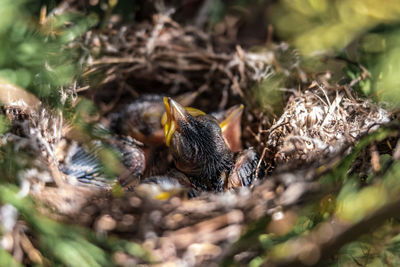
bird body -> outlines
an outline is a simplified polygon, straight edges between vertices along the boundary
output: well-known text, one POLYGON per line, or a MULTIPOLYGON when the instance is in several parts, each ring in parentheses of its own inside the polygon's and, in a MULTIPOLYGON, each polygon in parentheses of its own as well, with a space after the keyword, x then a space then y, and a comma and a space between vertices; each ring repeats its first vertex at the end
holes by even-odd
POLYGON ((82 183, 101 186, 108 186, 112 180, 112 177, 117 176, 122 184, 126 184, 136 180, 137 184, 144 171, 146 166, 144 153, 130 137, 110 136, 104 140, 94 140, 85 146, 74 141, 69 145, 64 158, 60 163, 60 170, 67 175, 73 177, 82 183))
MULTIPOLYGON (((256 152, 252 149, 246 150, 235 157, 233 152, 229 147, 223 134, 220 125, 215 118, 197 110, 186 109, 171 98, 164 98, 164 102, 168 118, 165 128, 166 143, 175 161, 175 166, 187 176, 194 188, 203 191, 211 191, 218 192, 239 186, 247 186, 251 184, 255 177, 263 178, 264 173, 264 164, 258 164, 259 158, 256 152)), ((223 124, 229 123, 224 120, 223 124)))
POLYGON ((171 142, 170 151, 175 160, 176 167, 188 176, 195 188, 207 191, 223 191, 224 187, 224 182, 221 177, 226 176, 233 165, 233 153, 229 149, 223 139, 220 127, 217 122, 212 116, 206 115, 201 115, 196 118, 187 113, 187 121, 181 120, 178 122, 180 131, 173 135, 171 142))

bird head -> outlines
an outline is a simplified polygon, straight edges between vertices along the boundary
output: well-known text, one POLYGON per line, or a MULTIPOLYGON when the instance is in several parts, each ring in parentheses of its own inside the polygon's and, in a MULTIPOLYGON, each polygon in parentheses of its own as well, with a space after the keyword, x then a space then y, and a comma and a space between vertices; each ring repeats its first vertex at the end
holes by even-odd
POLYGON ((197 109, 191 108, 185 108, 171 98, 164 98, 164 103, 167 117, 165 123, 165 132, 166 144, 169 148, 175 160, 176 166, 182 172, 192 177, 197 177, 196 182, 208 189, 214 190, 214 183, 219 185, 224 183, 220 181, 220 174, 231 167, 232 163, 233 153, 228 147, 224 140, 220 126, 215 118, 197 109))

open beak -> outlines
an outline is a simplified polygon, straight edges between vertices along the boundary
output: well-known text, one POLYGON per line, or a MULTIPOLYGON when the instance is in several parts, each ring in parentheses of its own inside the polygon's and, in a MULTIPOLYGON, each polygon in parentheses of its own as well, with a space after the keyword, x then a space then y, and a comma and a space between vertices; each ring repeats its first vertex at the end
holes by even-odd
MULTIPOLYGON (((186 107, 192 103, 199 94, 198 92, 188 92, 176 97, 174 102, 176 102, 183 106, 184 107, 186 107)), ((164 127, 167 121, 167 114, 168 113, 164 112, 161 119, 161 125, 164 127)), ((167 100, 165 100, 165 99, 169 99, 166 97, 164 97, 164 103, 165 104, 167 100)), ((192 109, 190 108, 186 108, 186 110, 192 109)))
POLYGON ((179 104, 179 103, 168 97, 164 97, 163 99, 166 111, 166 116, 167 116, 165 124, 165 135, 166 145, 169 146, 173 135, 174 133, 178 128, 178 121, 181 120, 187 120, 186 116, 187 112, 184 107, 179 104))
POLYGON ((187 117, 189 115, 195 117, 206 114, 202 111, 194 108, 189 107, 185 107, 180 104, 176 101, 169 97, 164 97, 163 99, 166 111, 166 116, 162 118, 161 122, 165 129, 165 137, 166 145, 169 146, 173 135, 176 130, 178 130, 178 122, 181 120, 188 122, 187 117))
POLYGON ((240 151, 242 147, 241 140, 241 118, 243 113, 244 105, 238 105, 240 106, 235 106, 226 111, 226 118, 220 123, 220 127, 224 138, 226 143, 230 149, 234 152, 240 151))

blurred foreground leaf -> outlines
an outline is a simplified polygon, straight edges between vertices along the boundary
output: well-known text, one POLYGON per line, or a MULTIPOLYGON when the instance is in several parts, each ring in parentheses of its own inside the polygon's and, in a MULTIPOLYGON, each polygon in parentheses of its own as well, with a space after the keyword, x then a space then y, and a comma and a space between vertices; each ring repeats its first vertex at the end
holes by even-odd
POLYGON ((396 0, 390 0, 382 2, 371 0, 330 1, 326 0, 319 1, 305 0, 282 0, 271 14, 276 23, 278 34, 299 48, 304 56, 338 56, 340 52, 342 57, 353 61, 343 70, 352 81, 359 80, 359 86, 365 95, 372 96, 376 99, 385 101, 396 107, 400 107, 400 83, 398 79, 400 75, 400 2, 396 0), (371 81, 365 78, 361 72, 348 69, 355 63, 363 65, 371 74, 371 81))
POLYGON ((8 203, 13 205, 20 213, 23 218, 28 224, 32 230, 32 234, 39 242, 40 249, 43 255, 49 258, 52 262, 69 266, 110 266, 115 265, 112 255, 119 251, 140 259, 147 261, 151 261, 151 255, 139 245, 132 242, 123 241, 115 238, 97 235, 85 229, 73 226, 64 225, 54 221, 40 214, 35 208, 32 202, 29 198, 23 198, 18 195, 18 191, 16 187, 0 185, 0 199, 1 203, 8 203))
POLYGON ((0 248, 0 266, 18 267, 23 266, 18 262, 7 252, 0 248))
POLYGON ((47 17, 45 21, 40 21, 33 17, 39 14, 40 2, 24 0, 10 1, 5 0, 1 1, 0 16, 0 77, 27 89, 52 106, 57 106, 60 100, 59 89, 62 86, 69 86, 82 67, 79 62, 80 52, 78 47, 71 46, 67 45, 76 38, 87 31, 91 27, 97 23, 96 17, 91 15, 85 16, 82 14, 66 14, 54 15, 47 17))
POLYGON ((362 0, 332 1, 324 0, 320 1, 304 0, 282 0, 279 7, 270 14, 274 16, 278 31, 281 35, 288 38, 307 55, 326 52, 332 49, 338 50, 343 48, 361 34, 382 23, 392 23, 400 21, 400 2, 396 0, 388 0, 383 3, 375 0, 362 0))

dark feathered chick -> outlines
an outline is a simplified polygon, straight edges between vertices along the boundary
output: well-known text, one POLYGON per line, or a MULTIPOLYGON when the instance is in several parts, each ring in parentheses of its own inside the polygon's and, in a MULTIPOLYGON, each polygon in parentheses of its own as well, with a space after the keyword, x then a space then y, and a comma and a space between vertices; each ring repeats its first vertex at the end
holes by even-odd
POLYGON ((225 179, 228 175, 230 170, 233 166, 233 154, 226 144, 223 137, 220 126, 215 118, 199 110, 191 108, 185 108, 171 98, 164 98, 164 102, 168 119, 165 125, 166 144, 175 160, 175 164, 178 169, 187 175, 193 186, 198 189, 208 191, 221 191, 224 189, 225 179))
POLYGON ((237 140, 238 138, 240 142, 240 133, 236 132, 240 126, 240 117, 244 106, 238 106, 228 111, 224 120, 220 123, 212 116, 206 114, 199 110, 191 108, 184 108, 171 98, 164 98, 164 102, 168 119, 165 125, 165 131, 166 143, 175 160, 175 164, 178 169, 187 175, 189 180, 196 189, 210 191, 220 191, 237 187, 251 185, 255 178, 262 178, 264 175, 265 166, 263 162, 259 162, 258 154, 251 148, 235 154, 233 153, 232 148, 237 150, 242 146, 237 140))
MULTIPOLYGON (((161 124, 162 118, 165 113, 165 110, 163 102, 163 96, 159 95, 143 95, 138 99, 124 107, 120 112, 111 114, 109 117, 111 130, 121 135, 130 136, 148 146, 154 147, 162 145, 164 142, 164 136, 163 125, 161 124)), ((190 105, 198 95, 197 91, 189 93, 183 94, 176 99, 182 106, 190 105)))
POLYGON ((111 136, 104 140, 95 140, 84 146, 74 142, 69 146, 65 157, 60 164, 60 170, 66 174, 75 178, 80 182, 88 184, 103 186, 109 185, 112 181, 110 175, 118 177, 121 185, 126 185, 135 180, 138 184, 140 176, 144 173, 145 167, 145 157, 143 152, 132 139, 128 137, 111 136))
MULTIPOLYGON (((143 95, 138 99, 127 105, 119 112, 115 113, 109 115, 108 121, 111 131, 121 135, 130 136, 144 144, 142 148, 145 154, 147 167, 144 176, 151 176, 163 174, 167 171, 169 163, 165 159, 167 151, 159 148, 165 143, 164 131, 162 122, 166 122, 166 114, 163 102, 163 95, 143 95)), ((199 92, 188 92, 177 97, 177 100, 180 104, 185 106, 191 104, 197 96, 199 92)))

